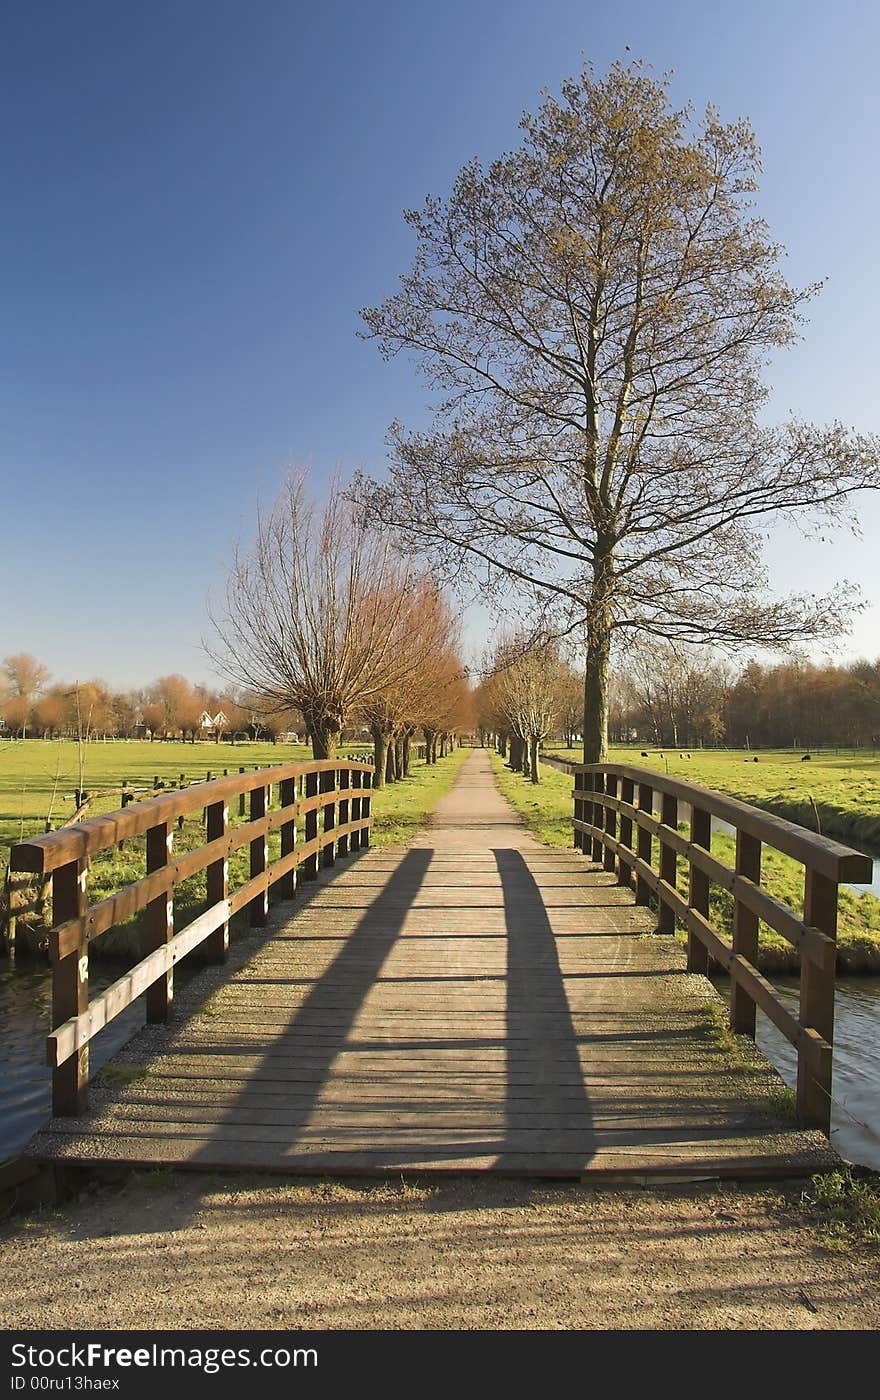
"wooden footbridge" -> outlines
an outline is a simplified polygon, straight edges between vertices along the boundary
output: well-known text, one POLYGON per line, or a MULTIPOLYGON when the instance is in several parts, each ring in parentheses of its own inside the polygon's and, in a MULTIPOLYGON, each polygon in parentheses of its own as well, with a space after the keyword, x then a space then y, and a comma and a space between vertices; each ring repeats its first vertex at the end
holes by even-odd
POLYGON ((48 1043, 54 1074, 54 1117, 28 1149, 38 1161, 318 1172, 482 1171, 555 1177, 624 1178, 805 1175, 835 1160, 826 1137, 830 1107, 837 882, 865 878, 868 858, 705 789, 635 769, 603 764, 574 770, 573 849, 559 852, 533 842, 495 786, 486 752, 472 752, 429 827, 407 848, 369 849, 371 768, 342 759, 251 772, 156 798, 15 847, 11 867, 52 883, 55 1023, 48 1043), (146 911, 144 959, 106 992, 88 999, 90 942, 139 910, 146 911), (757 1004, 798 1047, 798 1122, 777 1116, 774 1073, 751 1046, 757 1004), (801 948, 800 1015, 791 1015, 755 967, 759 919, 768 922, 801 948), (90 1042, 115 1014, 145 993, 148 1023, 88 1092, 90 1042), (143 878, 90 908, 87 864, 122 841, 143 845, 143 878), (761 849, 767 843, 805 864, 804 914, 787 909, 761 886, 761 849), (732 974, 732 1027, 743 1035, 734 1053, 719 1030, 720 1003, 705 976, 710 956, 732 974), (206 872, 204 909, 175 933, 174 890, 201 870, 206 872), (737 826, 736 869, 725 867, 710 851, 713 813, 737 826), (211 964, 173 1001, 173 966, 199 946, 211 964), (710 921, 710 884, 722 886, 734 900, 730 944, 710 921), (204 818, 203 842, 187 854, 175 854, 176 826, 195 813, 204 818), (249 875, 230 891, 229 858, 235 850, 249 850, 249 875), (251 931, 229 943, 229 919, 247 909, 251 931), (249 795, 247 819, 230 823, 230 803, 249 795), (679 829, 679 802, 687 802, 689 832, 679 829), (676 921, 688 931, 687 952, 673 935, 676 921))

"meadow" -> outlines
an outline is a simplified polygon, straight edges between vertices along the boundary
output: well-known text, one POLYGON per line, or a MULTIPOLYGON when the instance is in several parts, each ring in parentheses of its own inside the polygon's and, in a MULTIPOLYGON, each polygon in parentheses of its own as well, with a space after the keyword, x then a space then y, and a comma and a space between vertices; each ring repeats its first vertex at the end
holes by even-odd
MULTIPOLYGON (((809 762, 803 759, 804 750, 760 750, 695 749, 688 752, 639 746, 610 746, 609 760, 648 768, 702 784, 754 804, 815 831, 880 856, 880 753, 874 750, 811 750, 809 762)), ((580 763, 583 755, 578 751, 553 747, 546 751, 580 763)))
MULTIPOLYGON (((866 791, 876 806, 880 826, 880 762, 867 763, 868 778, 859 776, 857 755, 822 760, 808 779, 792 772, 800 762, 789 755, 760 754, 758 764, 750 764, 757 776, 732 757, 695 753, 690 761, 654 753, 647 759, 629 749, 614 748, 609 755, 611 761, 627 762, 665 773, 667 761, 669 775, 698 781, 798 821, 792 810, 799 800, 805 813, 813 810, 804 798, 817 776, 825 783, 826 799, 841 805, 849 792, 866 791), (793 805, 786 810, 764 799, 768 793, 777 796, 786 791, 793 805)), ((544 766, 539 786, 510 771, 497 754, 492 759, 500 786, 538 840, 552 847, 572 847, 572 778, 554 767, 544 766)), ((880 973, 880 900, 870 894, 858 894, 841 886, 838 940, 838 969, 842 972, 880 973)), ((803 867, 789 857, 765 848, 763 860, 763 884, 799 914, 803 912, 803 867)), ((798 953, 781 935, 761 924, 759 965, 767 972, 792 972, 798 967, 798 953)), ((712 920, 729 935, 731 930, 732 898, 713 886, 711 894, 712 920)), ((719 859, 732 866, 735 853, 734 839, 722 832, 713 832, 710 849, 719 859)), ((679 888, 685 890, 684 863, 679 860, 679 888)), ((565 751, 565 755, 577 761, 578 755, 565 751)), ((815 820, 803 824, 816 828, 815 820)))
MULTIPOLYGON (((237 772, 239 767, 262 767, 312 758, 306 745, 243 743, 215 745, 116 740, 89 743, 86 756, 86 787, 97 795, 89 807, 89 816, 118 809, 124 781, 144 797, 153 796, 155 780, 175 788, 183 777, 190 782, 237 772)), ((0 881, 5 873, 10 845, 43 832, 50 810, 56 827, 75 811, 74 790, 79 780, 78 748, 74 741, 8 741, 0 745, 0 881)), ((413 757, 410 776, 373 792, 371 841, 376 846, 405 842, 424 825, 431 810, 450 787, 469 750, 457 749, 433 766, 413 757)), ((129 840, 122 851, 103 853, 93 860, 89 871, 89 900, 93 904, 145 874, 145 838, 129 840)), ((178 930, 196 914, 207 896, 204 871, 175 887, 175 926, 178 930)), ((94 947, 94 952, 130 957, 138 951, 140 935, 137 918, 104 936, 94 947)), ((201 845, 206 837, 199 812, 175 833, 175 851, 180 855, 201 845)), ((229 864, 230 890, 246 881, 248 854, 244 848, 232 854, 229 864)), ((363 756, 369 751, 363 743, 346 745, 341 752, 363 756)), ((277 856, 281 833, 270 835, 270 858, 277 856)), ((231 804, 230 822, 239 820, 237 805, 231 804)))

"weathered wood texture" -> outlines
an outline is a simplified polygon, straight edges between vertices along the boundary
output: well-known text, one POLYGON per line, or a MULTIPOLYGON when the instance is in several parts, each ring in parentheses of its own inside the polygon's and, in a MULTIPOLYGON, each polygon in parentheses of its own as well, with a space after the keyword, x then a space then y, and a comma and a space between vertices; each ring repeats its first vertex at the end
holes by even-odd
POLYGON ((678 920, 688 934, 688 971, 705 972, 716 962, 731 975, 730 1025, 734 1031, 754 1039, 757 1007, 766 1014, 798 1050, 797 1113, 802 1124, 830 1133, 838 884, 844 880, 870 880, 871 858, 753 807, 694 784, 638 768, 615 764, 565 765, 575 775, 573 823, 575 847, 586 851, 588 840, 595 858, 612 870, 615 862, 636 876, 639 903, 652 891, 658 900, 660 933, 672 934, 678 920), (798 948, 801 956, 800 1016, 793 1017, 757 966, 760 919, 798 948), (803 917, 761 886, 761 857, 764 844, 790 857, 804 866, 805 892, 803 917), (736 828, 736 866, 731 868, 711 854, 711 821, 715 816, 736 828), (710 887, 712 882, 733 896, 732 940, 710 920, 710 887), (690 837, 678 830, 680 802, 690 811, 690 837), (679 856, 687 870, 686 885, 679 882, 679 856), (659 863, 655 869, 652 852, 655 837, 659 846, 659 863), (638 830, 636 854, 632 850, 632 824, 638 830), (632 804, 636 785, 639 793, 638 807, 632 804), (618 819, 622 837, 615 836, 618 819))
POLYGON ((47 1058, 53 1069, 53 1112, 75 1116, 86 1107, 90 1040, 146 991, 148 1022, 167 1021, 173 998, 173 966, 201 944, 209 958, 223 963, 229 949, 229 917, 247 906, 252 926, 265 925, 272 885, 287 899, 295 894, 297 865, 304 862, 307 870, 321 858, 332 867, 337 849, 346 856, 351 837, 369 843, 369 802, 356 820, 349 820, 349 800, 370 788, 372 767, 352 760, 326 760, 281 765, 212 781, 210 770, 205 783, 133 806, 127 802, 114 813, 12 847, 10 869, 52 873, 53 921, 48 940, 53 969, 53 1028, 47 1040, 47 1058), (144 909, 142 960, 91 1003, 88 994, 89 944, 123 920, 144 909), (146 874, 90 908, 86 892, 88 860, 137 834, 145 834, 146 874), (206 872, 206 907, 184 928, 174 933, 174 887, 201 870, 206 872), (174 822, 202 808, 206 841, 178 860, 174 859, 174 822), (250 879, 229 895, 228 854, 250 844, 250 879), (249 794, 250 820, 229 830, 229 800, 249 794), (281 829, 281 858, 270 862, 269 837, 281 829), (301 848, 296 843, 297 818, 305 813, 307 841, 301 848), (306 797, 297 801, 297 781, 304 779, 306 797), (277 785, 280 807, 271 811, 273 786, 277 785), (318 812, 323 812, 323 830, 317 830, 318 812))
POLYGON ((408 849, 365 850, 344 865, 318 871, 289 922, 272 910, 269 925, 233 947, 226 969, 208 968, 177 999, 174 1025, 147 1027, 117 1059, 133 1068, 131 1083, 97 1086, 88 1118, 55 1120, 32 1146, 40 1158, 307 1172, 486 1171, 552 1177, 804 1175, 836 1160, 821 1135, 799 1131, 773 1117, 767 1091, 777 1078, 755 1052, 731 1060, 718 1050, 712 1030, 713 989, 704 978, 683 975, 684 954, 673 939, 648 936, 656 921, 610 873, 590 868, 580 853, 547 851, 530 839, 494 786, 484 753, 476 751, 427 831, 408 849))

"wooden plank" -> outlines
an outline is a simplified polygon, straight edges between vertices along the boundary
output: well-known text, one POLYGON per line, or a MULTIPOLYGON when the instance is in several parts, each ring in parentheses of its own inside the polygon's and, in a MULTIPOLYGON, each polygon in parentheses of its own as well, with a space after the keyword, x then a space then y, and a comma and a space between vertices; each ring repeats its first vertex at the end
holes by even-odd
MULTIPOLYGON (((89 962, 87 946, 83 945, 71 952, 55 965, 52 976, 52 1019, 55 1023, 82 1015, 87 1009, 89 1000, 88 981, 89 962)), ((68 1063, 55 1065, 52 1088, 52 1110, 56 1117, 81 1114, 86 1107, 89 1071, 89 1055, 87 1046, 83 1045, 70 1057, 68 1063)), ((52 883, 53 920, 61 922, 71 919, 82 920, 86 906, 86 871, 84 859, 79 858, 67 864, 56 867, 53 872, 52 883)))
POLYGON ((262 830, 250 843, 250 877, 249 885, 255 892, 248 904, 249 921, 252 927, 264 926, 268 916, 268 839, 265 821, 267 809, 267 797, 265 784, 252 789, 250 795, 250 814, 251 823, 258 827, 262 824, 262 830))
POLYGON ((288 778, 281 781, 280 790, 281 815, 287 819, 281 823, 281 859, 290 858, 290 867, 276 877, 278 881, 277 889, 278 897, 285 900, 294 898, 296 891, 296 868, 298 861, 295 855, 297 840, 297 813, 295 807, 297 796, 297 779, 288 778))
MULTIPOLYGON (((689 904, 691 908, 708 920, 710 905, 710 894, 709 879, 697 863, 689 861, 689 904)), ((697 935, 693 928, 688 929, 687 968, 690 973, 708 973, 709 958, 707 946, 697 935)), ((711 839, 711 815, 698 807, 692 807, 690 826, 691 845, 709 850, 711 839)))
POLYGON ((318 773, 310 772, 305 775, 305 800, 301 802, 301 809, 304 813, 305 833, 305 847, 308 853, 302 863, 302 877, 306 880, 314 880, 318 872, 318 862, 320 847, 317 840, 318 832, 318 806, 310 800, 318 796, 318 773))
MULTIPOLYGON (((759 920, 752 907, 735 896, 732 935, 734 952, 742 957, 751 966, 757 966, 759 941, 759 920)), ((755 888, 760 887, 762 846, 760 840, 739 829, 736 835, 736 859, 737 885, 741 885, 742 879, 749 881, 755 888)), ((754 1040, 756 1023, 756 1003, 743 985, 735 980, 731 989, 730 1026, 735 1033, 744 1034, 754 1040)))
POLYGON ((87 1052, 88 1042, 105 1026, 130 1005, 158 979, 168 973, 179 960, 213 933, 231 915, 228 900, 201 914, 168 942, 157 948, 91 1002, 80 1008, 79 1013, 58 1026, 47 1038, 47 1062, 54 1067, 61 1066, 72 1057, 87 1052))
POLYGON ((337 854, 341 859, 349 855, 349 810, 351 794, 350 775, 347 769, 341 769, 338 776, 336 799, 337 803, 337 854))
MULTIPOLYGON (((228 900, 228 860, 224 857, 207 864, 206 881, 207 904, 209 908, 228 900)), ((206 834, 209 844, 220 840, 228 834, 229 810, 226 800, 222 800, 209 805, 207 809, 206 834)), ((227 958, 229 946, 229 923, 226 919, 206 941, 205 954, 210 961, 223 962, 227 958)))
MULTIPOLYGON (((811 1044, 815 1036, 829 1045, 833 1044, 835 983, 833 971, 826 972, 807 960, 801 965, 799 1024, 811 1044)), ((820 1063, 801 1052, 798 1059, 797 1102, 799 1120, 806 1126, 815 1127, 826 1133, 830 1132, 832 1075, 832 1061, 830 1052, 820 1063)), ((809 867, 805 873, 804 917, 806 923, 817 928, 831 940, 836 942, 838 901, 837 883, 809 867)))
MULTIPOLYGON (((149 954, 166 946, 173 938, 173 898, 171 890, 167 890, 149 902, 147 906, 144 930, 144 951, 149 954)), ((170 964, 150 987, 147 996, 146 1014, 148 1023, 159 1024, 167 1021, 173 999, 173 974, 170 964)), ((167 823, 159 823, 147 832, 146 864, 148 873, 162 869, 169 863, 172 847, 172 832, 167 823)))

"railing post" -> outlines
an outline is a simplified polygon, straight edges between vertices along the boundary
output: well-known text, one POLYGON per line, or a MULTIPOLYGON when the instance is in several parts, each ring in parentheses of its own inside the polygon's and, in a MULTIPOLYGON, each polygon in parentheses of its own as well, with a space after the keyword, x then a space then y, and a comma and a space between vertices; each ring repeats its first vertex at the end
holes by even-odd
MULTIPOLYGON (((592 787, 595 797, 592 806, 592 816, 591 825, 599 829, 604 827, 604 806, 600 799, 605 789, 605 774, 594 771, 592 787)), ((597 864, 603 864, 604 846, 600 837, 594 836, 591 840, 591 857, 593 862, 597 864)))
MULTIPOLYGON (((609 806, 605 808, 604 821, 604 832, 612 838, 616 837, 617 829, 617 814, 613 807, 609 806)), ((604 870, 614 873, 616 869, 617 858, 612 846, 604 846, 603 861, 604 870)), ((616 799, 618 789, 618 782, 616 776, 608 774, 605 780, 606 795, 616 799)))
MULTIPOLYGON (((325 836, 333 832, 335 825, 335 802, 331 800, 323 808, 323 831, 325 836)), ((336 787, 336 774, 334 770, 321 772, 319 788, 321 792, 328 793, 334 792, 336 787)), ((327 845, 323 846, 321 854, 321 863, 323 867, 332 867, 335 863, 335 841, 330 841, 327 845)))
MULTIPOLYGON (((675 850, 660 837, 660 848, 659 873, 661 879, 675 888, 677 877, 677 860, 675 850)), ((675 796, 663 792, 661 800, 661 820, 663 825, 677 830, 678 802, 675 796)), ((658 932, 664 934, 673 934, 675 927, 675 913, 673 907, 665 902, 661 893, 659 899, 658 924, 658 932)))
MULTIPOLYGON (((239 817, 244 817, 246 809, 246 796, 244 791, 242 790, 239 795, 239 802, 238 811, 239 817)), ((239 766, 239 774, 243 775, 246 770, 244 766, 239 766)))
MULTIPOLYGON (((166 945, 173 936, 173 887, 168 889, 149 902, 146 908, 144 927, 144 952, 149 953, 166 945)), ((169 968, 146 991, 146 1016, 148 1024, 164 1024, 168 1020, 173 999, 173 969, 169 968)), ((146 870, 148 874, 168 866, 172 857, 173 835, 170 823, 164 822, 149 828, 146 834, 146 870)))
MULTIPOLYGON (((652 833, 639 824, 637 832, 637 856, 650 867, 652 863, 652 833)), ((653 788, 648 784, 640 783, 638 787, 638 809, 651 815, 653 811, 653 788)), ((651 885, 638 873, 636 883, 636 905, 648 905, 651 895, 651 885)))
MULTIPOLYGON (((305 815, 305 839, 307 844, 311 842, 317 837, 318 829, 318 814, 316 810, 310 810, 305 815)), ((309 880, 316 878, 318 871, 318 856, 316 852, 309 855, 303 863, 303 878, 309 880)), ((305 774, 305 794, 306 800, 315 797, 318 792, 318 772, 310 771, 305 774)))
MULTIPOLYGON (((297 779, 293 777, 283 780, 280 784, 280 802, 282 809, 291 809, 290 819, 282 824, 280 831, 281 851, 281 858, 291 854, 295 849, 297 842, 296 807, 297 779)), ((296 890, 296 870, 295 865, 292 869, 280 877, 276 886, 279 898, 283 900, 294 899, 296 890)))
MULTIPOLYGON (((268 856, 268 837, 265 825, 266 809, 266 786, 259 786, 251 789, 249 815, 251 821, 264 820, 263 831, 250 841, 250 878, 266 872, 268 856)), ((256 927, 265 925, 268 915, 268 888, 258 892, 248 904, 250 925, 256 927)))
MULTIPOLYGON (((619 824, 619 839, 622 845, 632 850, 633 819, 629 816, 621 814, 619 824)), ((632 888, 633 880, 632 869, 625 859, 621 858, 618 864, 618 877, 622 885, 632 888)), ((624 778, 621 782, 620 789, 621 800, 631 806, 634 802, 634 789, 635 785, 633 780, 624 778)))
MULTIPOLYGON (((350 800, 342 797, 338 802, 338 824, 341 829, 349 824, 349 810, 350 800)), ((339 836, 337 847, 337 853, 339 857, 346 857, 349 853, 349 834, 339 836)), ((348 790, 351 785, 351 770, 343 768, 339 772, 339 786, 342 791, 348 790)))
MULTIPOLYGON (((228 898, 228 859, 225 855, 207 866, 207 902, 208 908, 228 898)), ((210 804, 207 809, 206 842, 227 836, 229 824, 229 810, 225 800, 210 804)), ((229 924, 227 919, 206 941, 205 952, 207 959, 213 962, 224 962, 227 956, 229 945, 229 924)))
MULTIPOLYGON (((797 1109, 800 1122, 805 1126, 818 1128, 827 1135, 830 1131, 832 1076, 832 1058, 830 1054, 819 1057, 806 1046, 798 1045, 797 1109)), ((833 1043, 835 971, 825 972, 809 958, 801 958, 799 1022, 802 1030, 814 1029, 831 1047, 833 1043)), ((835 941, 837 933, 838 883, 807 866, 805 876, 804 923, 819 930, 835 941)))
MULTIPOLYGON (((573 814, 575 822, 584 820, 584 801, 575 796, 573 800, 573 814)), ((575 850, 583 851, 584 845, 584 834, 575 825, 573 834, 575 850)), ((585 783, 586 774, 574 772, 573 791, 583 790, 585 783)))
MULTIPOLYGON (((361 817, 361 796, 356 796, 351 803, 351 822, 358 822, 361 817)), ((359 769, 351 771, 352 786, 357 789, 362 789, 363 771, 359 769)), ((357 830, 352 833, 349 849, 353 852, 359 850, 361 846, 361 832, 357 830)))
MULTIPOLYGON (((690 860, 689 865, 689 906, 707 918, 709 913, 710 885, 709 876, 690 860)), ((691 843, 709 852, 711 847, 711 816, 708 811, 691 806, 690 833, 691 843)), ((708 948, 694 931, 689 929, 687 935, 687 971, 694 973, 707 973, 709 964, 708 948)))
POLYGON ((366 795, 361 797, 361 818, 367 820, 368 825, 361 830, 361 847, 365 849, 369 847, 371 835, 371 809, 372 771, 368 769, 363 772, 363 786, 366 795))
MULTIPOLYGON (((743 955, 753 966, 757 966, 759 936, 759 920, 757 915, 747 908, 735 897, 732 940, 734 952, 743 955)), ((734 1032, 755 1038, 756 1020, 756 1005, 745 990, 732 978, 730 1013, 730 1026, 734 1032)), ((761 840, 738 829, 736 837, 736 873, 758 884, 760 883, 762 849, 761 840)))
MULTIPOLYGON (((79 947, 54 965, 52 983, 52 1026, 56 1027, 87 1010, 89 1001, 88 982, 88 948, 83 934, 79 947)), ((87 1043, 53 1071, 52 1108, 54 1116, 76 1116, 84 1111, 87 1103, 89 1068, 89 1049, 87 1043)), ((71 918, 84 918, 87 910, 85 861, 80 859, 55 869, 52 876, 53 924, 57 925, 71 918)))

